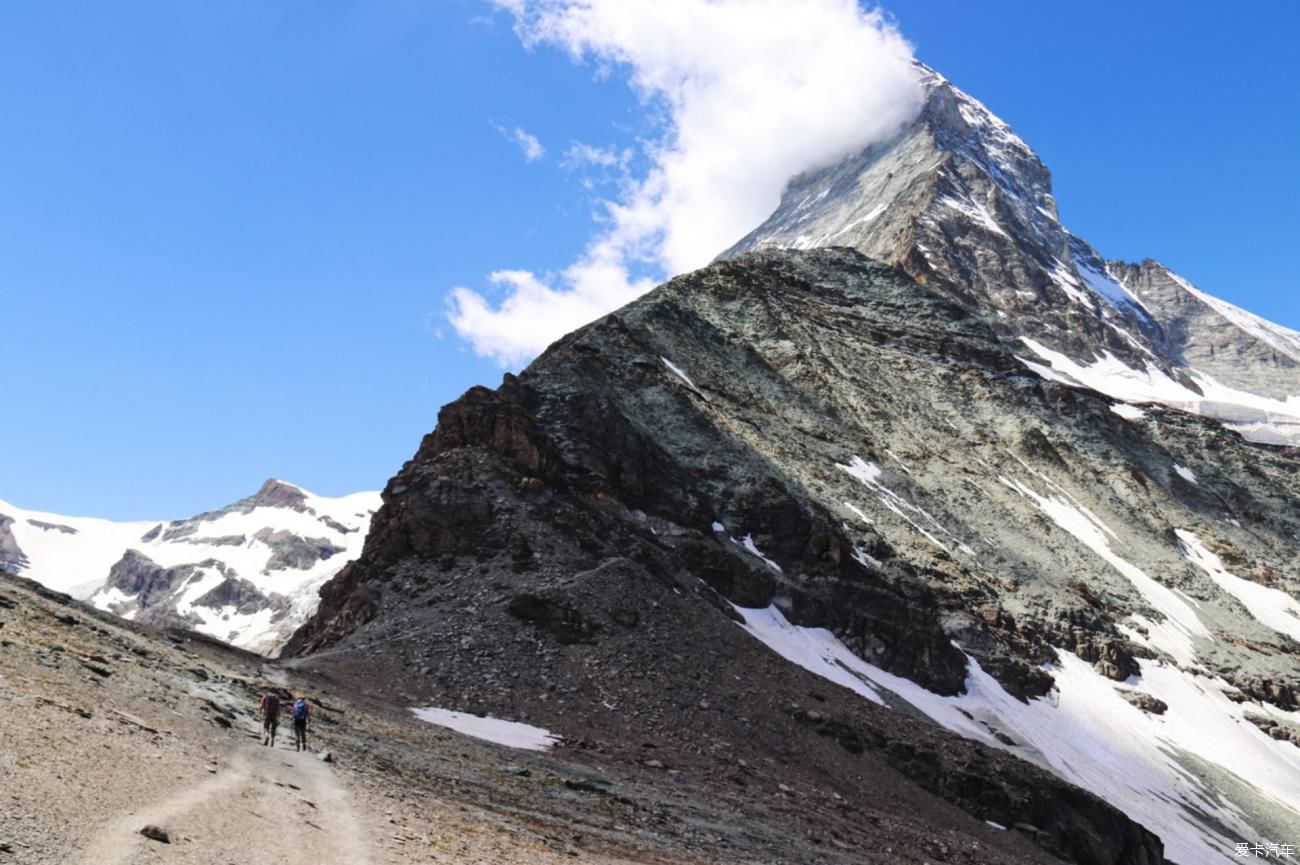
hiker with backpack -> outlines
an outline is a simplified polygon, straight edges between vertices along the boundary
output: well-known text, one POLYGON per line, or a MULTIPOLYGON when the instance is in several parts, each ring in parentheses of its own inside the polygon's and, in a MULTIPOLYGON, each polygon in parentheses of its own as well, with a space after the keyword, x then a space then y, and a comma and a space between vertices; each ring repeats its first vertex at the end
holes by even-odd
POLYGON ((293 720, 296 751, 307 751, 307 730, 310 713, 309 705, 305 696, 300 696, 293 705, 291 714, 293 720))
POLYGON ((263 745, 274 747, 275 738, 278 725, 278 716, 280 709, 280 698, 275 692, 268 690, 262 694, 259 704, 258 713, 262 719, 263 733, 263 745))

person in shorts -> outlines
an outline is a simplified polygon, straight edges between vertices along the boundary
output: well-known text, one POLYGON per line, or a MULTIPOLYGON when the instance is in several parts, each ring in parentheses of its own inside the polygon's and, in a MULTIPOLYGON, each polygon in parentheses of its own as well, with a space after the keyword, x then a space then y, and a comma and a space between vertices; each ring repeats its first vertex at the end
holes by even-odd
POLYGON ((259 714, 262 720, 263 736, 263 744, 270 747, 274 747, 276 733, 278 726, 278 719, 281 703, 278 695, 272 691, 267 691, 262 694, 259 704, 259 714))

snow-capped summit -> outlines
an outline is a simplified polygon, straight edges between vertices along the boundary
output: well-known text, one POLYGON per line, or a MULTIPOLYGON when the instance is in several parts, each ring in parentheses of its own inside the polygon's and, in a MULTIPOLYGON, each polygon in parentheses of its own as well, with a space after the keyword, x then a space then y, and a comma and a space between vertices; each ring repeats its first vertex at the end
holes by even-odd
POLYGON ((0 500, 0 569, 19 574, 129 619, 181 625, 257 651, 273 652, 317 606, 317 588, 359 553, 373 513, 379 506, 379 493, 365 492, 338 498, 319 497, 291 484, 271 478, 252 495, 223 508, 181 520, 119 522, 28 511, 0 500))
POLYGON ((1061 224, 1047 168, 1025 142, 988 108, 925 66, 916 66, 927 96, 919 116, 891 140, 870 147, 837 164, 794 178, 773 215, 723 256, 755 249, 847 246, 897 266, 985 317, 1005 338, 1022 339, 1026 361, 1054 380, 1089 387, 1125 401, 1155 402, 1218 419, 1250 440, 1284 444, 1300 444, 1300 336, 1208 295, 1158 263, 1131 265, 1107 260, 1061 224))

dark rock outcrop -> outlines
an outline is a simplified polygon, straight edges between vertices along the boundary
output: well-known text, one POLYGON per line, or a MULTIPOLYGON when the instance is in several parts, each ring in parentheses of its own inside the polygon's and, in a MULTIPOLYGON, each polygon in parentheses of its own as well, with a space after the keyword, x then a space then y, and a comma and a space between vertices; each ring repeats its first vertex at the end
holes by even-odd
POLYGON ((270 547, 273 551, 265 567, 264 572, 287 569, 305 569, 320 561, 326 560, 339 553, 344 552, 344 548, 336 545, 325 538, 303 537, 287 530, 275 530, 268 527, 256 532, 252 537, 270 547))

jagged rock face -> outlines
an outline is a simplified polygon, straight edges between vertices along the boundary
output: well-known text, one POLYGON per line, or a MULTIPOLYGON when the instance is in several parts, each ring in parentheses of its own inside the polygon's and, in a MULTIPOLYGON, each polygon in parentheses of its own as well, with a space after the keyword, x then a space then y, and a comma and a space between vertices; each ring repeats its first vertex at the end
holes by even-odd
MULTIPOLYGON (((177 577, 188 576, 192 573, 192 566, 186 565, 173 569, 164 569, 146 556, 134 550, 128 550, 110 571, 107 585, 135 598, 140 609, 152 606, 159 598, 172 592, 177 577)), ((123 613, 113 610, 118 616, 123 613)))
POLYGON ((278 480, 268 480, 255 494, 226 507, 180 521, 123 523, 31 513, 3 504, 0 512, 15 515, 0 530, 0 566, 132 619, 191 628, 256 651, 273 653, 315 608, 318 587, 358 553, 373 510, 378 506, 378 494, 364 494, 336 499, 322 498, 278 480))
POLYGON ((793 179, 774 215, 723 255, 732 256, 754 249, 848 246, 901 268, 984 318, 1007 341, 1024 340, 1020 353, 1053 371, 1053 378, 1090 387, 1127 401, 1159 403, 1219 419, 1253 441, 1300 445, 1300 336, 1208 296, 1159 265, 1106 262, 1087 242, 1068 233, 1059 220, 1047 169, 1027 145, 985 107, 929 69, 917 67, 927 98, 919 117, 895 137, 836 164, 793 179))
POLYGON ((1112 261, 1107 265, 1114 277, 1127 286, 1160 325, 1164 336, 1163 353, 1185 366, 1197 369, 1234 388, 1283 400, 1300 392, 1300 334, 1263 320, 1195 289, 1159 262, 1147 260, 1138 265, 1112 261))
MULTIPOLYGON (((1296 812, 1244 794, 1231 801, 1247 816, 1204 816, 1201 800, 1238 788, 1189 778, 1239 774, 1246 789, 1265 768, 1232 764, 1190 733, 1153 752, 1150 787, 1111 791, 1101 769, 1085 766, 1090 749, 1133 747, 1067 713, 1112 699, 1123 717, 1186 723, 1197 712, 1156 681, 1197 691, 1232 725, 1244 710, 1224 693, 1285 716, 1297 709, 1297 629, 1260 615, 1247 584, 1295 597, 1299 483, 1290 453, 1253 446, 1209 420, 1168 410, 1120 416, 1108 400, 1090 391, 1042 380, 1015 358, 989 321, 901 273, 847 250, 750 254, 681 278, 559 343, 495 392, 477 387, 442 411, 437 428, 389 485, 363 554, 322 589, 322 606, 289 647, 344 675, 368 675, 385 696, 539 719, 566 735, 677 736, 711 722, 720 741, 747 734, 686 706, 722 699, 750 675, 744 632, 765 638, 752 609, 771 606, 797 628, 824 628, 868 665, 886 701, 1039 763, 1095 790, 1177 843, 1182 862, 1263 826, 1298 828, 1296 812), (1069 755, 1053 752, 1052 713, 1097 738, 1069 755), (944 699, 954 712, 917 708, 944 699)), ((751 721, 765 713, 745 692, 731 715, 751 721)), ((761 691, 770 700, 782 687, 764 680, 761 691)))

